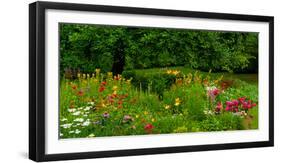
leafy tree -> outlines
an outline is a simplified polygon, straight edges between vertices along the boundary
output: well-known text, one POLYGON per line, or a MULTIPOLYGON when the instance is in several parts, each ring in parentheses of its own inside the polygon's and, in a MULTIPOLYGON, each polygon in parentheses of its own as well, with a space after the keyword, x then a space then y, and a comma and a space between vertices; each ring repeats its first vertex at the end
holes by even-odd
POLYGON ((62 23, 60 26, 60 50, 61 76, 68 69, 76 70, 88 73, 93 72, 96 68, 100 68, 104 72, 112 71, 115 74, 119 74, 126 70, 158 67, 179 66, 184 66, 205 71, 211 70, 215 71, 244 72, 257 72, 258 42, 258 33, 228 32, 195 30, 179 29, 168 29, 160 28, 108 26, 81 24, 68 24, 62 23))

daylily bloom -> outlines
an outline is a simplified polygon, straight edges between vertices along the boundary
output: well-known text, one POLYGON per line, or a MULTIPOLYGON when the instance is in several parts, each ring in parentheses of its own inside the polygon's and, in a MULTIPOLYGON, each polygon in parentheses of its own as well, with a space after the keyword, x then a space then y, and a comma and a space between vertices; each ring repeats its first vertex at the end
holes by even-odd
POLYGON ((113 91, 117 91, 118 87, 119 86, 113 86, 112 89, 113 91))
POLYGON ((207 95, 212 99, 210 100, 214 101, 216 97, 220 92, 219 89, 218 89, 215 87, 207 87, 207 95))
POLYGON ((104 86, 100 86, 99 91, 99 92, 103 92, 105 89, 105 87, 104 86))
POLYGON ((149 123, 145 125, 144 128, 147 133, 152 133, 152 131, 154 127, 152 124, 149 123))
POLYGON ((216 110, 214 111, 219 112, 221 111, 223 107, 221 102, 218 102, 217 107, 216 105, 216 110))
POLYGON ((182 101, 178 98, 175 99, 175 104, 173 105, 178 106, 179 106, 181 102, 182 101))
POLYGON ((74 84, 71 86, 73 90, 76 90, 77 88, 78 87, 74 84))
POLYGON ((102 84, 100 85, 106 85, 107 84, 106 81, 104 81, 100 83, 102 84))
POLYGON ((241 97, 237 99, 240 101, 238 102, 243 103, 244 102, 246 98, 245 97, 241 97))
POLYGON ((83 90, 79 90, 77 94, 80 96, 83 96, 84 95, 84 91, 83 90))

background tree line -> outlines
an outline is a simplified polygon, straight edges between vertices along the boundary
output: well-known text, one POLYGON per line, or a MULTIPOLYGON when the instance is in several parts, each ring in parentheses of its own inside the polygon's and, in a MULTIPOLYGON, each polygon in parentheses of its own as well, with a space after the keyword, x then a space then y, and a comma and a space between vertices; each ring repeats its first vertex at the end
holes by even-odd
POLYGON ((107 26, 77 24, 66 24, 62 23, 60 26, 60 67, 61 75, 68 69, 80 70, 82 72, 89 73, 94 72, 95 68, 100 68, 104 72, 112 71, 115 73, 121 73, 125 70, 153 68, 157 67, 180 66, 185 66, 189 68, 198 69, 204 71, 221 71, 255 73, 258 71, 258 33, 228 32, 178 29, 155 28, 135 27, 107 26))

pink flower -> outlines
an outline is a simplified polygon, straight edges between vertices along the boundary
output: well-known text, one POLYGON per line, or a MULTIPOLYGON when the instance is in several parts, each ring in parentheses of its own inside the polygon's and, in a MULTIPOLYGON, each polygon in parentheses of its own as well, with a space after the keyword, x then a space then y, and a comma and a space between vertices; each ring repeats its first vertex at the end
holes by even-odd
POLYGON ((230 101, 226 101, 226 105, 230 107, 234 104, 230 101))
POLYGON ((207 94, 208 92, 208 96, 210 96, 212 101, 214 101, 216 97, 219 93, 220 91, 216 88, 212 88, 214 89, 207 88, 208 90, 207 94))
POLYGON ((239 102, 238 100, 232 100, 232 104, 235 106, 238 106, 239 102))
POLYGON ((232 110, 233 109, 229 106, 226 106, 225 110, 228 111, 232 110))

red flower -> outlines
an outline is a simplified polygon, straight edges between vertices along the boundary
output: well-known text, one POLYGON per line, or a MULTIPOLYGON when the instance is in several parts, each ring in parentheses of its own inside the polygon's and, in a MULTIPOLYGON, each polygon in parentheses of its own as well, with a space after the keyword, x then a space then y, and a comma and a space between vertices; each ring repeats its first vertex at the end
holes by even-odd
POLYGON ((123 103, 120 99, 118 102, 119 106, 120 105, 123 103))
POLYGON ((144 126, 144 130, 148 133, 152 133, 152 131, 154 127, 152 124, 149 123, 144 126))
POLYGON ((252 107, 251 103, 250 105, 249 103, 247 106, 247 109, 251 109, 252 107))
POLYGON ((105 89, 105 87, 104 86, 100 86, 99 91, 99 92, 103 92, 105 89))
POLYGON ((108 101, 112 104, 114 102, 113 97, 114 96, 109 95, 108 97, 108 101))
POLYGON ((219 94, 219 90, 218 89, 214 89, 212 92, 213 95, 216 96, 219 94))
POLYGON ((77 88, 77 86, 75 85, 73 85, 71 86, 73 90, 76 90, 77 88))
POLYGON ((80 96, 83 96, 84 94, 83 90, 80 90, 80 92, 79 90, 77 94, 80 96))
POLYGON ((254 103, 253 102, 252 107, 254 107, 258 104, 254 103))
POLYGON ((102 85, 106 85, 107 84, 106 81, 101 82, 102 85))
POLYGON ((237 99, 240 101, 238 102, 243 103, 244 102, 246 98, 245 97, 241 97, 237 99))
POLYGON ((218 102, 216 108, 216 112, 220 112, 221 111, 223 107, 221 102, 218 102))

